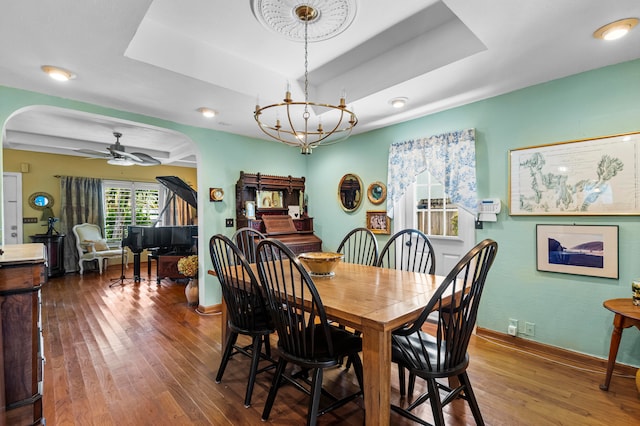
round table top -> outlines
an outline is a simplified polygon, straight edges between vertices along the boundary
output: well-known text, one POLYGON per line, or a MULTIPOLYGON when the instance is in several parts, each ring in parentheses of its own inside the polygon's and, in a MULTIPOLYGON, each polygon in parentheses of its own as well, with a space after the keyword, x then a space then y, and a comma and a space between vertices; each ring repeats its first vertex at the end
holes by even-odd
POLYGON ((609 310, 613 312, 624 316, 633 319, 640 320, 640 306, 634 305, 631 297, 626 298, 610 299, 603 302, 603 306, 609 310))

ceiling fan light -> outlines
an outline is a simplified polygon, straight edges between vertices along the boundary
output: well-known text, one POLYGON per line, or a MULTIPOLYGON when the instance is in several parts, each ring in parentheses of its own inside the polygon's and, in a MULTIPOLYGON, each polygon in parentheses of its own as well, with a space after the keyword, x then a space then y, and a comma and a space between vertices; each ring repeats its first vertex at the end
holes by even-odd
POLYGON ((609 41, 614 40, 621 38, 627 34, 633 27, 637 25, 639 21, 638 18, 626 18, 608 24, 601 27, 594 32, 593 35, 596 38, 609 41))
POLYGON ((212 118, 216 116, 216 111, 212 109, 205 107, 202 107, 198 108, 198 110, 204 117, 208 118, 212 118))
POLYGON ((132 166, 136 164, 136 163, 130 160, 123 158, 112 158, 107 161, 107 163, 111 165, 122 166, 132 166))
POLYGON ((44 65, 40 68, 53 79, 59 81, 67 81, 75 78, 75 74, 67 70, 58 67, 47 65, 44 65))

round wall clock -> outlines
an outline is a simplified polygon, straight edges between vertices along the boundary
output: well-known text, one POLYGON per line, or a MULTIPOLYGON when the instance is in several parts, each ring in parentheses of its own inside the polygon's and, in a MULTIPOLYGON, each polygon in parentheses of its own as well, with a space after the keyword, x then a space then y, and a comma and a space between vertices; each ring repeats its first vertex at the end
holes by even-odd
POLYGON ((210 188, 210 201, 222 201, 224 196, 224 191, 220 188, 210 188))

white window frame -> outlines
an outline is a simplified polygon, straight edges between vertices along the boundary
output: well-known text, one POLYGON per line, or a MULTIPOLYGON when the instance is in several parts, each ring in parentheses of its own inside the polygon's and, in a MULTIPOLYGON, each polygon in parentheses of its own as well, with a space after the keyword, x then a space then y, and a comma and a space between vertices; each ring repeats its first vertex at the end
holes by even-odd
POLYGON ((124 234, 124 227, 128 225, 134 225, 151 226, 157 219, 165 204, 165 191, 162 190, 162 186, 158 183, 112 180, 103 180, 103 202, 104 222, 103 227, 105 235, 109 244, 119 244, 124 234), (113 225, 107 223, 108 218, 107 203, 107 192, 113 188, 129 189, 131 195, 130 200, 130 207, 131 215, 130 220, 126 220, 121 225, 121 229, 111 231, 113 225), (158 192, 158 205, 156 211, 150 213, 151 219, 149 223, 136 223, 136 207, 135 193, 140 190, 154 190, 158 192))
POLYGON ((447 233, 449 226, 449 215, 455 213, 459 216, 460 208, 456 205, 451 206, 447 201, 449 198, 447 192, 446 184, 435 180, 431 175, 427 169, 417 176, 417 180, 414 186, 413 197, 407 197, 408 201, 412 202, 411 207, 407 210, 412 212, 413 227, 420 230, 429 236, 441 238, 458 238, 460 234, 460 221, 458 224, 458 231, 455 235, 447 233), (432 223, 433 213, 441 214, 442 233, 434 234, 431 232, 433 228, 432 223), (426 208, 417 208, 421 200, 427 200, 426 208), (440 200, 442 204, 441 208, 434 207, 434 201, 440 200), (420 220, 420 215, 426 219, 426 223, 420 220))

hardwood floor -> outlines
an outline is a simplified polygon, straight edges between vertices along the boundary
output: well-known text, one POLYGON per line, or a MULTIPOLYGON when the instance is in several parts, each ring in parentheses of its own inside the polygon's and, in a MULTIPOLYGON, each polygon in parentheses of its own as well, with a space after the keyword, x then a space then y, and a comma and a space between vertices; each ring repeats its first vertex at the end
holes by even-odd
MULTIPOLYGON (((214 381, 221 355, 220 315, 200 315, 186 304, 183 285, 165 279, 159 287, 154 280, 109 287, 110 278, 120 276, 119 268, 113 267, 102 276, 91 272, 82 277, 74 275, 51 279, 42 291, 45 365, 44 374, 44 413, 48 425, 258 425, 273 372, 258 375, 251 408, 244 408, 243 401, 249 363, 247 358, 238 356, 231 361, 220 384, 214 381)), ((640 403, 633 378, 614 376, 608 393, 597 388, 604 378, 604 371, 584 371, 518 351, 488 339, 474 336, 470 346, 471 363, 468 371, 487 425, 633 425, 640 419, 640 403)), ((305 422, 307 397, 290 386, 284 386, 279 393, 268 423, 279 425, 299 425, 305 422)), ((360 399, 320 418, 319 425, 362 425, 364 415, 360 399)), ((446 408, 448 425, 475 424, 465 401, 456 401, 446 408)), ((353 372, 338 367, 329 373, 329 380, 335 389, 356 384, 353 372)), ((400 403, 395 367, 392 371, 393 402, 400 403)), ((406 425, 410 422, 392 412, 391 425, 406 425)), ((431 419, 428 403, 417 412, 420 417, 431 419)), ((418 392, 424 389, 419 380, 416 386, 418 392)))

